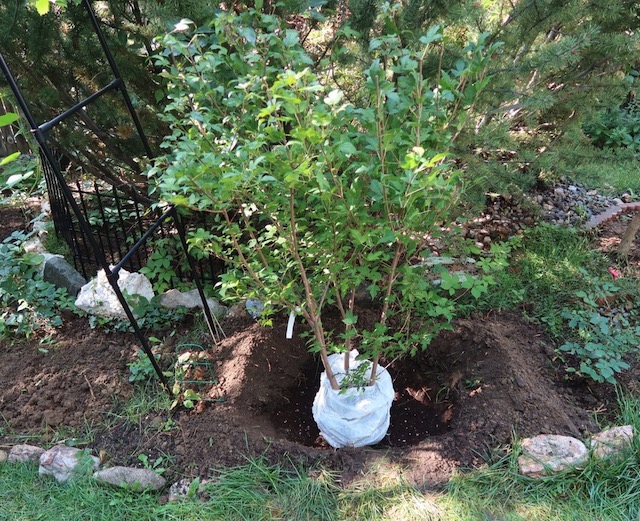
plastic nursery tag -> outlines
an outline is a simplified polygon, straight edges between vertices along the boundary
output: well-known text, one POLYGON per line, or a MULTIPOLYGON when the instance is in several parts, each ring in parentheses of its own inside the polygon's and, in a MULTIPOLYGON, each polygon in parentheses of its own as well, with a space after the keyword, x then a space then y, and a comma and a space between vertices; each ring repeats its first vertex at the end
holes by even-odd
POLYGON ((293 309, 290 313, 287 328, 286 335, 286 339, 292 339, 295 320, 296 315, 294 310, 293 309))

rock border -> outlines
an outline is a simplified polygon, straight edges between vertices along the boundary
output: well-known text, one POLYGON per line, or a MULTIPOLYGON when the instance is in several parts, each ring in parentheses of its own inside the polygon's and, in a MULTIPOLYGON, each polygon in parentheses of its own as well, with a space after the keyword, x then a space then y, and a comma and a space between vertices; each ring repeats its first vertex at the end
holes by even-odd
POLYGON ((81 449, 60 444, 54 446, 47 450, 39 446, 24 444, 15 444, 8 451, 0 449, 0 465, 28 463, 38 463, 38 475, 43 476, 52 476, 57 482, 62 483, 80 479, 92 479, 98 483, 125 489, 134 492, 154 492, 161 493, 167 489, 167 494, 157 498, 160 503, 178 501, 191 498, 201 501, 207 500, 205 485, 211 481, 197 477, 193 479, 185 478, 181 479, 169 487, 165 478, 155 471, 145 468, 117 466, 102 467, 102 462, 87 449, 81 449))
POLYGON ((575 438, 567 436, 543 434, 522 440, 520 445, 522 453, 518 458, 519 473, 534 479, 546 477, 565 470, 584 468, 590 458, 602 460, 618 456, 633 444, 634 434, 633 426, 626 425, 609 428, 591 436, 588 445, 575 438))

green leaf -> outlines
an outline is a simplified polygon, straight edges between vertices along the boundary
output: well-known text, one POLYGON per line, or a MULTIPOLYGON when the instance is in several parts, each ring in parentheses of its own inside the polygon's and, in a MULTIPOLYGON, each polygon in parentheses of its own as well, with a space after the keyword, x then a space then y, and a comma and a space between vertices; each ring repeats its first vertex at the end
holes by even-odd
POLYGON ((349 156, 353 155, 357 153, 357 149, 355 147, 352 143, 348 141, 345 141, 339 144, 339 151, 347 156, 349 156))
MULTIPOLYGON (((17 159, 21 154, 20 152, 15 152, 3 158, 0 162, 0 166, 3 166, 17 159)), ((17 174, 15 175, 20 175, 22 178, 22 174, 17 174)))
POLYGON ((428 45, 434 42, 438 41, 442 38, 441 27, 438 25, 436 25, 431 27, 428 31, 426 35, 422 36, 419 41, 424 45, 428 45))
POLYGON ((296 45, 299 41, 299 36, 297 31, 288 29, 285 34, 285 36, 283 40, 283 44, 287 47, 292 47, 296 45))
POLYGON ((477 299, 478 298, 482 295, 483 291, 483 288, 479 286, 476 286, 471 289, 471 293, 473 297, 477 299))
POLYGON ((18 114, 10 112, 2 115, 0 115, 0 126, 6 126, 11 124, 17 121, 19 118, 18 114))
POLYGON ((347 310, 345 318, 343 319, 343 323, 346 325, 353 325, 357 323, 358 317, 358 316, 354 314, 349 310, 347 310))
POLYGON ((386 244, 393 243, 396 239, 396 234, 394 230, 390 229, 386 229, 383 234, 378 241, 378 244, 386 244))
POLYGON ((49 0, 36 0, 35 5, 37 11, 39 15, 44 15, 48 13, 49 11, 50 6, 49 4, 49 0))

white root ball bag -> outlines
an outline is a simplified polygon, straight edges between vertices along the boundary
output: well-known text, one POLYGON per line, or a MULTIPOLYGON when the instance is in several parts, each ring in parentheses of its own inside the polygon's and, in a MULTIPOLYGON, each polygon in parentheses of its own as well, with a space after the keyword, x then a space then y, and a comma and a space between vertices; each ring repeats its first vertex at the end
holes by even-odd
MULTIPOLYGON (((367 446, 380 442, 386 434, 390 423, 390 408, 394 398, 394 391, 391 378, 386 368, 378 367, 374 385, 361 388, 350 388, 341 394, 341 391, 332 389, 325 371, 321 374, 319 390, 315 397, 312 409, 313 416, 324 439, 334 448, 367 446)), ((344 354, 329 355, 329 362, 339 383, 344 379, 344 354)), ((351 370, 362 364, 371 366, 371 362, 365 360, 359 361, 355 360, 358 353, 355 349, 349 353, 351 370)))

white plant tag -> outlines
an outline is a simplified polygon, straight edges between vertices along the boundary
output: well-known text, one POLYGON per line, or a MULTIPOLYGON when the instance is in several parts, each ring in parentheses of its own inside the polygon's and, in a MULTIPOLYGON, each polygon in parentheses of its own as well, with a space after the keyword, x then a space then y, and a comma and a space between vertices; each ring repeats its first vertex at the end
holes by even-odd
POLYGON ((287 328, 286 335, 286 339, 292 339, 295 320, 296 315, 293 309, 290 313, 287 328))

